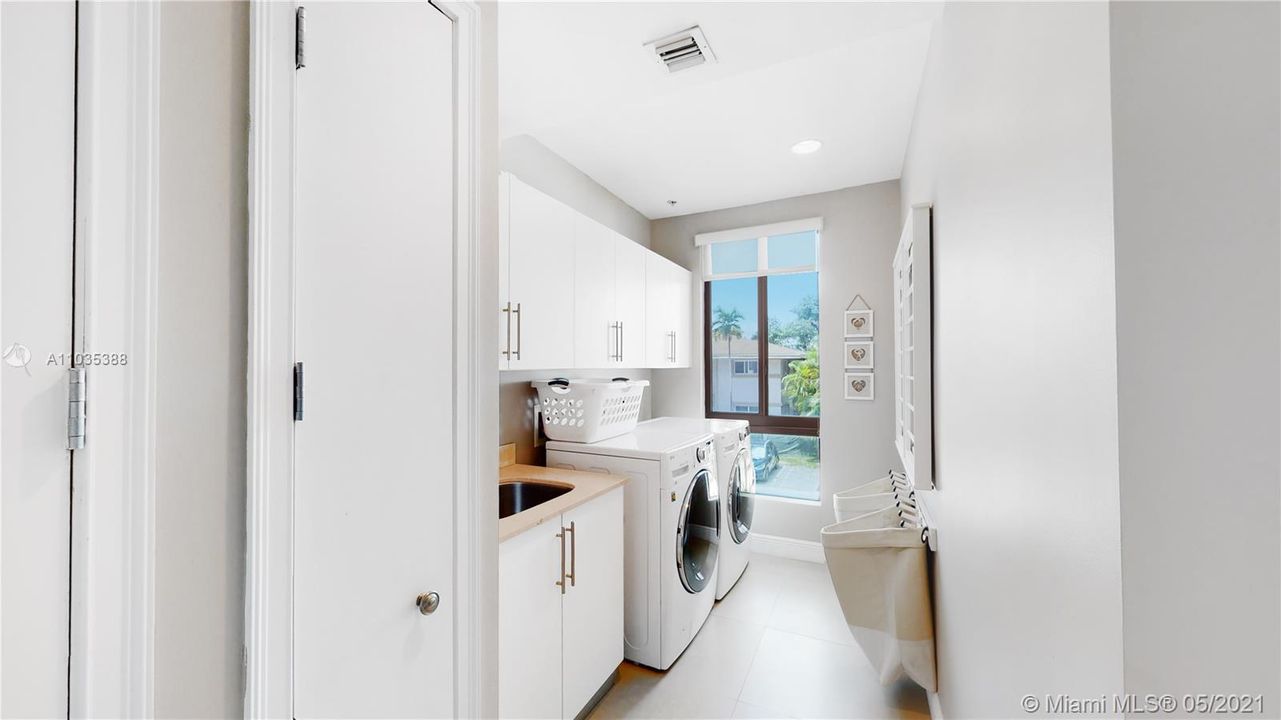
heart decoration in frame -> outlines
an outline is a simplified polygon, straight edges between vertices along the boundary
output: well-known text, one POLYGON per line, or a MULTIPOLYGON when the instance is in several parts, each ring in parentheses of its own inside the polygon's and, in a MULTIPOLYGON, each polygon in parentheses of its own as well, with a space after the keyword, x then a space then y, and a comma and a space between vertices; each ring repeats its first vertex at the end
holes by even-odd
POLYGON ((845 387, 844 395, 846 400, 874 400, 874 375, 870 373, 848 373, 844 373, 845 387))
POLYGON ((868 370, 874 368, 874 346, 872 341, 844 341, 845 355, 844 368, 848 370, 868 370))

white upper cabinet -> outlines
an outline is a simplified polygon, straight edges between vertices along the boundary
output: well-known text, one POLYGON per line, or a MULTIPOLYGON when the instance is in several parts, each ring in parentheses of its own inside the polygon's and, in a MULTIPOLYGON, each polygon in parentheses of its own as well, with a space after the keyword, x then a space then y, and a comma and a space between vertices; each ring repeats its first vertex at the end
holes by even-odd
POLYGON ((615 263, 616 245, 609 229, 589 218, 579 215, 575 221, 574 288, 577 301, 573 318, 576 368, 605 368, 617 366, 619 339, 615 292, 615 263))
POLYGON ((506 217, 500 220, 500 264, 506 268, 506 282, 500 285, 500 369, 570 368, 575 366, 573 321, 575 305, 575 214, 570 208, 525 184, 513 176, 504 173, 500 184, 506 186, 506 217))
POLYGON ((585 369, 645 367, 644 335, 645 317, 645 270, 647 249, 591 219, 581 215, 576 218, 575 253, 575 280, 576 310, 573 317, 576 367, 585 369))
POLYGON ((614 234, 615 264, 613 275, 616 292, 616 313, 619 325, 618 367, 631 368, 642 368, 647 366, 646 361, 646 258, 653 253, 640 245, 618 234, 614 234))
POLYGON ((654 368, 688 367, 690 360, 690 322, 692 282, 691 272, 656 254, 651 253, 646 256, 646 366, 654 368))
POLYGON ((690 360, 691 273, 598 222, 541 193, 508 173, 500 174, 500 369, 603 369, 688 367, 690 360))
POLYGON ((690 271, 673 263, 672 266, 675 303, 676 307, 674 316, 671 321, 673 328, 674 366, 683 368, 690 367, 692 354, 693 334, 691 315, 693 311, 692 294, 695 290, 695 284, 690 271))

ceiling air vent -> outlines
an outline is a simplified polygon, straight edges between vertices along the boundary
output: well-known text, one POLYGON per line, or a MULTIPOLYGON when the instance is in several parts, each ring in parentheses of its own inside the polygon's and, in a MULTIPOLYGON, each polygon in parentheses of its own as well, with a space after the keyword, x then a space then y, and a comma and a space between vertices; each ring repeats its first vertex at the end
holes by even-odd
POLYGON ((715 63, 716 58, 700 27, 695 26, 645 44, 645 48, 653 52, 660 64, 666 67, 669 74, 701 65, 715 63))

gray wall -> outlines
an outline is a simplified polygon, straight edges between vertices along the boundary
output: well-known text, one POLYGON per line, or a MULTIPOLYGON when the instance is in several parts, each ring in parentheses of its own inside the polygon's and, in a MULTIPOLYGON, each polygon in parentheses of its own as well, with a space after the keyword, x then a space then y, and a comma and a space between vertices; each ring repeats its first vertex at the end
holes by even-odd
POLYGON ((155 716, 160 717, 237 717, 242 711, 243 586, 245 542, 245 406, 247 267, 248 4, 243 2, 163 3, 160 19, 160 128, 159 289, 155 598, 155 716))
POLYGON ((521 178, 524 182, 642 245, 648 247, 650 240, 650 220, 531 136, 519 135, 503 140, 500 147, 501 168, 521 178))
POLYGON ((934 203, 934 371, 937 490, 924 498, 939 530, 934 589, 941 710, 945 717, 1024 717, 1021 697, 1062 693, 1078 697, 1109 696, 1122 690, 1121 570, 1118 496, 1117 393, 1108 6, 1102 3, 948 3, 934 33, 904 169, 902 209, 921 202, 934 203))
POLYGON ((1263 712, 1275 717, 1281 697, 1278 608, 1281 604, 1281 465, 1278 455, 1281 348, 1281 177, 1281 6, 1275 3, 1122 3, 1111 3, 1112 98, 1115 202, 1122 544, 1126 692, 1137 693, 1233 692, 1265 695, 1263 712))
MULTIPOLYGON (((821 504, 773 500, 762 496, 756 507, 755 532, 817 542, 821 527, 832 522, 831 494, 883 475, 887 469, 902 467, 893 446, 893 346, 891 266, 900 231, 899 182, 892 181, 722 210, 658 220, 652 223, 652 249, 701 276, 700 251, 694 245, 694 234, 818 216, 824 217, 819 254, 820 363, 825 379, 821 384, 820 464, 821 504), (843 312, 856 294, 861 294, 875 311, 876 395, 874 401, 846 401, 843 396, 843 312)), ((693 360, 690 369, 654 370, 654 411, 656 415, 701 417, 705 416, 703 384, 703 293, 701 281, 695 281, 692 291, 693 360)))
MULTIPOLYGON (((645 247, 650 247, 650 221, 582 172, 529 136, 523 135, 506 139, 500 145, 500 167, 530 185, 645 247)), ((542 446, 535 447, 533 411, 537 393, 529 386, 531 380, 555 377, 583 377, 626 376, 634 379, 651 380, 651 371, 632 369, 588 370, 550 369, 534 371, 505 371, 500 373, 499 400, 499 444, 516 443, 517 461, 523 464, 543 465, 545 457, 542 446)), ((652 386, 642 403, 641 420, 651 417, 652 386)))

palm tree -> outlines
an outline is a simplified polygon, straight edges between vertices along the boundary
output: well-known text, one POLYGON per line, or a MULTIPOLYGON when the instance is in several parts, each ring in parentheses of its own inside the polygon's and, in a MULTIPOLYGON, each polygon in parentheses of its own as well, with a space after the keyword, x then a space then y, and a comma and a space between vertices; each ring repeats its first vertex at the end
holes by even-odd
POLYGON ((727 342, 727 356, 732 364, 732 339, 742 337, 742 328, 741 324, 744 318, 743 314, 736 308, 728 310, 718 306, 714 311, 714 317, 712 327, 714 337, 724 337, 727 342))
POLYGON ((789 365, 789 373, 782 378, 782 390, 790 401, 798 416, 815 416, 819 414, 820 403, 819 390, 819 367, 817 347, 812 347, 807 351, 804 359, 791 361, 789 365))

